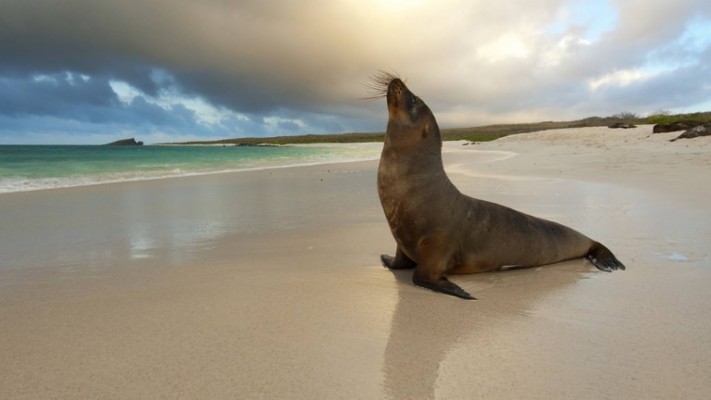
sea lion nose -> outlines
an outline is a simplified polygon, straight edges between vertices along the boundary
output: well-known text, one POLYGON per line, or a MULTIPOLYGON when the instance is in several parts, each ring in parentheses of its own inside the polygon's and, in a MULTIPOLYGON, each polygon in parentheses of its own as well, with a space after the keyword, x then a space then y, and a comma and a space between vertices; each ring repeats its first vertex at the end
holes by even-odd
POLYGON ((388 86, 387 97, 388 104, 392 104, 394 105, 398 104, 400 99, 402 90, 400 85, 395 81, 400 81, 397 79, 393 79, 388 86))
POLYGON ((404 86, 402 81, 398 78, 392 79, 388 86, 388 92, 399 91, 401 90, 403 86, 404 86))

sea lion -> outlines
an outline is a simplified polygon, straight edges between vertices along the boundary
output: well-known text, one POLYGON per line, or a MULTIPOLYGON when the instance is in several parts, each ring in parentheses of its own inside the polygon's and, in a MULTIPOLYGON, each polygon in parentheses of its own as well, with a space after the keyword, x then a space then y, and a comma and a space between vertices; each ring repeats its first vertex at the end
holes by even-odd
POLYGON ((469 293, 447 279, 447 275, 491 271, 507 266, 534 267, 586 256, 601 271, 624 270, 625 266, 605 246, 574 230, 558 223, 534 217, 501 205, 463 195, 451 182, 444 171, 441 152, 442 142, 437 122, 427 105, 409 90, 402 80, 395 76, 384 73, 374 78, 375 86, 385 92, 389 116, 385 140, 379 165, 377 182, 380 201, 397 246, 395 256, 382 255, 381 260, 384 266, 390 269, 414 268, 413 281, 416 285, 465 299, 475 299, 469 293))

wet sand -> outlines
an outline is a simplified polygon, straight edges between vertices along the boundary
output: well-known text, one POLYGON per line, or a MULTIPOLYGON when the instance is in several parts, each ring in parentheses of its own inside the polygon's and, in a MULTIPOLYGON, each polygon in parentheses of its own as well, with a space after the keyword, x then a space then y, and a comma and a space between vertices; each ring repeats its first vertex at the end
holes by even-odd
POLYGON ((375 189, 377 162, 314 166, 0 195, 0 398, 21 399, 227 398, 462 399, 576 398, 705 399, 711 396, 708 373, 711 369, 711 273, 709 196, 711 192, 711 137, 668 143, 676 134, 651 135, 651 126, 624 131, 595 128, 526 134, 477 145, 446 144, 445 164, 451 178, 462 192, 569 225, 608 245, 629 268, 625 272, 601 273, 582 259, 534 269, 461 276, 451 278, 480 300, 471 303, 412 286, 409 271, 392 273, 379 266, 378 255, 395 251, 375 189))

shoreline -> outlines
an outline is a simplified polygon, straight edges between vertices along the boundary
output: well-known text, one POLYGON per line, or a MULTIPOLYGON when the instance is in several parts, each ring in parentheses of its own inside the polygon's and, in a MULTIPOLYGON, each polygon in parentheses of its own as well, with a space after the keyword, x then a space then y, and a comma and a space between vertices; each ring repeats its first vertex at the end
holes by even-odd
POLYGON ((154 177, 124 178, 117 180, 111 180, 87 183, 78 183, 74 185, 65 185, 53 187, 46 187, 0 192, 0 196, 9 194, 44 191, 47 190, 70 189, 74 189, 94 186, 154 181, 161 180, 186 178, 226 174, 233 174, 249 172, 274 170, 315 166, 324 165, 333 165, 374 161, 374 159, 355 159, 353 160, 304 163, 265 166, 259 167, 249 167, 237 169, 209 171, 205 172, 194 172, 182 173, 174 175, 163 175, 154 177))
MULTIPOLYGON (((535 137, 533 147, 544 144, 561 147, 561 151, 568 151, 572 156, 577 156, 581 150, 580 144, 569 145, 577 140, 574 132, 593 132, 597 135, 604 134, 608 137, 621 136, 629 137, 625 142, 642 140, 682 148, 696 143, 705 148, 709 147, 702 138, 694 142, 666 143, 669 139, 677 137, 679 132, 660 133, 652 134, 651 129, 654 125, 640 125, 635 128, 626 130, 612 129, 605 127, 571 128, 562 128, 524 133, 519 133, 488 142, 469 142, 465 140, 456 140, 443 142, 443 153, 472 150, 497 151, 506 147, 511 154, 511 142, 519 155, 526 155, 530 150, 529 137, 535 137), (472 147, 463 147, 466 142, 472 147)), ((158 176, 107 178, 92 176, 84 178, 89 181, 56 184, 57 180, 73 180, 79 177, 53 178, 40 179, 39 187, 26 187, 0 191, 0 196, 4 194, 80 187, 131 182, 149 181, 220 174, 239 173, 253 171, 303 167, 327 164, 336 164, 376 160, 379 158, 379 152, 370 157, 339 161, 332 160, 276 165, 270 165, 198 172, 194 171, 188 172, 161 171, 158 176)), ((352 146, 355 143, 302 143, 283 145, 279 147, 327 147, 352 146)), ((187 144, 150 145, 149 146, 168 147, 194 146, 199 147, 224 147, 224 144, 197 145, 187 144)), ((604 143, 582 143, 589 148, 594 147, 604 151, 604 143)), ((580 174, 569 177, 579 179, 588 180, 592 177, 580 174)), ((622 176, 616 176, 612 178, 624 184, 631 184, 630 180, 625 182, 622 176)), ((530 174, 530 168, 522 168, 515 173, 530 174)), ((372 147, 382 148, 382 143, 372 143, 372 147)), ((533 166, 540 168, 542 163, 533 162, 533 166)), ((653 184, 647 188, 654 189, 653 184)), ((678 177, 673 180, 679 181, 678 177)))
MULTIPOLYGON (((375 160, 379 157, 379 152, 377 155, 344 159, 337 158, 318 161, 309 161, 279 164, 280 161, 267 160, 264 165, 251 167, 249 166, 207 171, 183 171, 179 168, 171 170, 142 172, 138 171, 134 173, 142 175, 138 177, 124 176, 116 178, 111 176, 122 173, 107 173, 85 176, 73 176, 54 178, 34 178, 31 184, 22 183, 22 187, 6 188, 0 189, 0 196, 4 194, 58 189, 86 187, 95 185, 116 184, 131 182, 152 181, 166 179, 203 176, 217 174, 234 173, 311 166, 326 164, 334 164, 375 160), (149 176, 153 173, 157 176, 149 176)), ((321 145, 292 145, 279 147, 335 147, 329 144, 321 145)), ((352 148, 352 144, 345 144, 344 149, 352 148)), ((201 147, 212 147, 210 146, 197 146, 201 147)))

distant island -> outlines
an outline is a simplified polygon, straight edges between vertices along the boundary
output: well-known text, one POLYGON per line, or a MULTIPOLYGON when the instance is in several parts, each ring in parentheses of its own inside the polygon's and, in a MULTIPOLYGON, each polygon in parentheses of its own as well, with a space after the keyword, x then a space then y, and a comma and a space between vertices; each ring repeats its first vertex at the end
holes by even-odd
POLYGON ((140 141, 136 141, 134 137, 129 139, 124 139, 113 142, 106 144, 108 146, 142 146, 144 142, 140 141))

